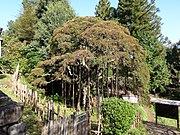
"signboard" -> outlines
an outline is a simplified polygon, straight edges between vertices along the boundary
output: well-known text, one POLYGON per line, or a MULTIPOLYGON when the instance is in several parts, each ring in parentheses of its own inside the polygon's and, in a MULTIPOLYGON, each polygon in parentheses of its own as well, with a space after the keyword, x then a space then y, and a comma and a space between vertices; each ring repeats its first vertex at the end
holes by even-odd
POLYGON ((160 104, 156 103, 155 105, 156 109, 156 115, 159 116, 168 118, 177 119, 178 119, 178 106, 174 106, 170 105, 160 104))
POLYGON ((154 103, 155 103, 156 119, 156 124, 157 122, 157 116, 169 118, 178 120, 177 121, 177 128, 179 128, 179 112, 178 108, 180 105, 180 101, 172 100, 163 99, 151 98, 151 102, 154 103))

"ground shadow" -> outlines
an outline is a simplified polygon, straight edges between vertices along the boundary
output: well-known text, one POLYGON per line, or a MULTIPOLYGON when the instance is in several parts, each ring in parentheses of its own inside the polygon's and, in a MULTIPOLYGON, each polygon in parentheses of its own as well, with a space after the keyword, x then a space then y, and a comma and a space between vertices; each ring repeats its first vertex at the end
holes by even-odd
POLYGON ((153 135, 180 135, 180 130, 179 132, 177 128, 164 125, 160 124, 156 124, 152 122, 144 121, 143 120, 143 125, 144 123, 147 127, 148 132, 153 135))
POLYGON ((0 74, 0 79, 3 79, 7 77, 8 76, 4 74, 0 74))

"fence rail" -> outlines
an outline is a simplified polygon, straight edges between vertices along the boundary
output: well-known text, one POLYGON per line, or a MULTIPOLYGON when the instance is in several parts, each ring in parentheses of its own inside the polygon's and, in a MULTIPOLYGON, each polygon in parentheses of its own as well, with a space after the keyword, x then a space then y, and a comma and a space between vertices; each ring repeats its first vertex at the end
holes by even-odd
POLYGON ((47 101, 45 96, 43 100, 39 97, 37 91, 33 91, 33 90, 28 88, 27 85, 25 85, 21 84, 19 80, 15 80, 17 79, 13 76, 12 80, 13 84, 12 88, 13 90, 14 95, 20 99, 24 104, 32 106, 33 110, 35 111, 38 116, 44 123, 45 124, 42 130, 42 135, 87 135, 89 132, 90 131, 89 126, 89 113, 87 112, 83 112, 85 113, 77 114, 75 111, 71 116, 67 117, 66 115, 66 111, 63 112, 64 115, 61 115, 60 112, 61 109, 59 103, 55 109, 54 103, 55 104, 51 99, 51 101, 47 101))
POLYGON ((86 112, 78 115, 76 114, 71 115, 71 116, 58 119, 55 121, 50 121, 44 126, 42 131, 43 131, 41 135, 48 135, 46 134, 51 135, 88 135, 89 131, 88 126, 88 113, 86 112))

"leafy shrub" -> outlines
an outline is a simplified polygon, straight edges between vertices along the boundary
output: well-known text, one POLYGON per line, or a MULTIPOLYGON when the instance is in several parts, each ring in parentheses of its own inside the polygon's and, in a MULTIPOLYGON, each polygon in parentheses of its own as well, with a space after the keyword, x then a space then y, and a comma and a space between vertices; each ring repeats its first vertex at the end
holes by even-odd
POLYGON ((48 100, 52 100, 56 102, 62 102, 62 98, 57 92, 56 94, 48 96, 47 97, 48 100))
POLYGON ((147 135, 147 131, 145 126, 143 125, 138 126, 137 128, 133 128, 129 130, 126 134, 127 135, 147 135))
POLYGON ((136 112, 134 106, 130 103, 121 99, 116 98, 112 97, 114 98, 105 98, 102 103, 102 108, 103 122, 103 130, 104 134, 113 135, 125 134, 130 128, 133 123, 135 122, 135 118, 136 112))

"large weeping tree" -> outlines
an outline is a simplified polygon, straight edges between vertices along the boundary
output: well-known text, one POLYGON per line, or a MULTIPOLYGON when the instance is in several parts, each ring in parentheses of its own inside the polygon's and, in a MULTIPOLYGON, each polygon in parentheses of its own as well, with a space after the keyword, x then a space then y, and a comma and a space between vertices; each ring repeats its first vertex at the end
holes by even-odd
MULTIPOLYGON (((64 81, 70 83, 72 82, 72 76, 76 77, 77 85, 75 85, 76 94, 80 93, 80 89, 82 89, 83 93, 86 93, 86 88, 89 84, 92 87, 91 92, 92 94, 94 89, 97 90, 97 83, 92 82, 88 84, 86 76, 81 82, 78 77, 82 78, 87 74, 91 75, 91 79, 97 80, 97 74, 96 70, 92 70, 97 68, 102 71, 106 70, 108 63, 108 82, 111 81, 112 82, 118 76, 120 82, 117 90, 130 91, 139 95, 143 95, 149 92, 148 91, 149 73, 145 61, 146 57, 143 49, 138 43, 136 39, 132 37, 127 29, 112 21, 104 21, 100 19, 93 17, 78 17, 65 24, 61 27, 57 28, 53 33, 50 44, 50 48, 51 58, 42 62, 38 63, 37 67, 33 69, 29 77, 29 79, 33 84, 41 87, 44 86, 44 87, 51 86, 51 84, 56 84, 57 81, 64 81), (116 72, 116 77, 111 74, 114 72, 116 72), (72 75, 74 70, 78 73, 72 75), (119 69, 117 73, 114 69, 119 69), (72 68, 75 66, 75 69, 72 68)), ((59 85, 58 88, 62 88, 59 85)))

